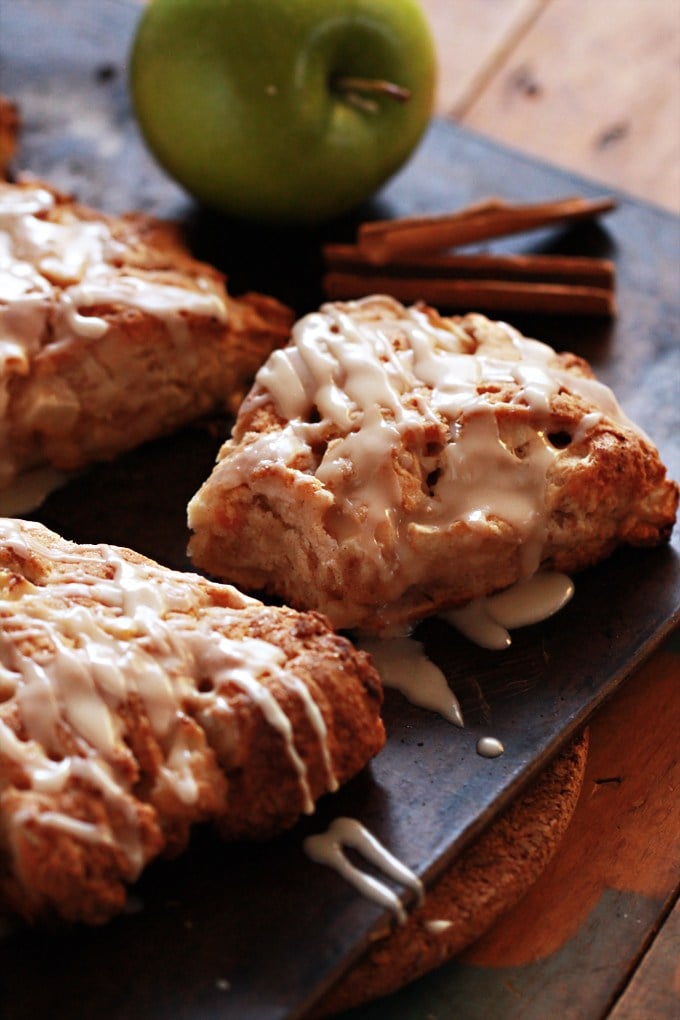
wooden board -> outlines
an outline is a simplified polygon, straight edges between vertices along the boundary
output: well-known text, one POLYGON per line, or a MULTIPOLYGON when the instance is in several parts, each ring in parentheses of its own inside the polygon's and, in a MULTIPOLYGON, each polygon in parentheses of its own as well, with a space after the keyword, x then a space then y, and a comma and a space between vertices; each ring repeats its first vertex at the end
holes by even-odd
MULTIPOLYGON (((2 1006, 13 1020, 34 1017, 196 1017, 210 1015, 257 1018, 301 1015, 364 948, 385 917, 333 875, 308 863, 301 851, 301 837, 341 813, 359 816, 401 859, 432 881, 508 804, 672 627, 680 605, 680 566, 676 546, 647 553, 621 553, 579 580, 575 601, 552 622, 518 633, 509 654, 481 653, 435 621, 422 627, 422 637, 460 695, 467 724, 464 732, 391 696, 386 705, 389 745, 366 772, 285 838, 263 847, 225 847, 202 833, 182 861, 154 866, 136 889, 131 912, 100 931, 53 934, 15 932, 0 943, 2 1006), (490 731, 503 740, 507 754, 493 762, 474 753, 476 738, 490 731)), ((249 286, 273 292, 303 312, 319 303, 319 242, 322 236, 343 239, 353 234, 353 219, 301 234, 245 229, 196 210, 154 166, 131 123, 123 67, 138 8, 133 4, 23 0, 2 13, 0 88, 20 100, 26 121, 20 164, 91 202, 115 211, 132 206, 184 218, 195 253, 227 270, 234 293, 249 286)), ((654 436, 675 476, 679 476, 677 380, 678 335, 674 264, 679 222, 655 208, 623 199, 620 209, 600 227, 544 233, 510 246, 609 254, 618 262, 621 313, 615 323, 527 319, 516 324, 551 343, 584 354, 620 395, 627 410, 654 436)), ((39 516, 70 538, 121 541, 176 567, 185 565, 184 504, 208 469, 220 436, 208 429, 192 429, 93 471, 51 499, 39 516)), ((449 208, 490 193, 510 199, 598 192, 593 185, 504 150, 446 123, 436 121, 415 159, 361 215, 388 215, 449 208)))
POLYGON ((680 209, 680 19, 677 4, 663 0, 617 0, 614 13, 611 4, 585 3, 581 0, 483 0, 423 0, 432 24, 441 67, 437 109, 466 126, 540 157, 609 182, 636 195, 650 197, 677 213, 680 209))
POLYGON ((661 1018, 671 1016, 673 1010, 677 1010, 680 1005, 680 990, 678 978, 678 962, 680 958, 680 900, 676 900, 675 904, 662 930, 655 941, 638 973, 628 989, 613 1011, 611 1020, 637 1020, 641 1017, 661 1018))
POLYGON ((545 7, 547 0, 488 0, 480 5, 479 0, 456 0, 455 5, 449 0, 423 0, 422 5, 428 17, 438 57, 439 69, 437 93, 437 110, 441 115, 457 118, 462 117, 488 81, 492 79, 507 57, 545 7))

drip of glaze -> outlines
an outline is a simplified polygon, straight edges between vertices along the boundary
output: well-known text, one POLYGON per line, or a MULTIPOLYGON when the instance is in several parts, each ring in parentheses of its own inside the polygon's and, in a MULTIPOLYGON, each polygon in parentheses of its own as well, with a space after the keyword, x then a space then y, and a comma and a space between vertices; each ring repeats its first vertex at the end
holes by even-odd
POLYGON ((416 892, 418 904, 422 902, 424 895, 422 883, 415 874, 388 851, 361 823, 351 818, 341 817, 334 820, 326 832, 307 837, 303 845, 306 854, 314 861, 333 868, 363 895, 393 912, 400 924, 405 923, 407 915, 399 897, 382 881, 368 874, 350 862, 345 853, 345 848, 349 847, 357 851, 370 863, 379 869, 389 878, 416 892))
POLYGON ((459 727, 464 725, 459 702, 450 688, 443 672, 427 657, 421 642, 406 636, 381 638, 365 638, 360 641, 360 647, 371 655, 383 681, 384 686, 398 690, 413 704, 436 712, 459 727))
POLYGON ((574 592, 573 581, 564 574, 553 572, 539 572, 497 594, 472 601, 461 609, 445 612, 440 616, 471 640, 484 648, 499 650, 509 647, 512 641, 508 630, 540 622, 555 614, 570 600, 574 592))
POLYGON ((488 758, 495 758, 501 756, 504 752, 504 746, 496 737, 480 737, 476 746, 477 753, 481 756, 488 758))
POLYGON ((443 919, 433 919, 425 922, 424 926, 427 931, 432 934, 441 934, 450 929, 453 923, 452 921, 443 919))
POLYGON ((41 505, 50 494, 64 486, 74 477, 73 473, 63 472, 49 466, 25 472, 17 476, 7 489, 0 491, 0 517, 13 517, 29 513, 41 505))
MULTIPOLYGON (((567 576, 556 572, 540 572, 495 595, 475 600, 461 609, 440 614, 442 618, 479 646, 494 650, 503 650, 511 645, 510 629, 537 623, 552 616, 570 600, 574 591, 573 581, 567 576)), ((460 705, 443 672, 428 657, 421 642, 410 637, 401 636, 363 637, 358 640, 359 646, 371 655, 385 687, 396 689, 414 705, 436 712, 461 728, 464 724, 460 705)), ((490 743, 477 748, 478 753, 491 757, 503 753, 502 745, 496 744, 492 753, 490 743)))

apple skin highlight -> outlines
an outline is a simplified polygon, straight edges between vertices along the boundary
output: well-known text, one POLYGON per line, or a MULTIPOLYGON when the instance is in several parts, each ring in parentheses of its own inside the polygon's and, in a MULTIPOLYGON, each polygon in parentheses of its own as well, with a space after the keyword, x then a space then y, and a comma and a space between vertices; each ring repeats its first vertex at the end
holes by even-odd
POLYGON ((427 19, 417 0, 228 0, 154 0, 142 12, 130 54, 130 87, 133 104, 143 136, 161 166, 201 203, 226 215, 278 224, 313 224, 337 217, 371 196, 412 154, 431 117, 436 79, 436 57, 427 19), (397 85, 409 98, 353 86, 352 78, 397 85))

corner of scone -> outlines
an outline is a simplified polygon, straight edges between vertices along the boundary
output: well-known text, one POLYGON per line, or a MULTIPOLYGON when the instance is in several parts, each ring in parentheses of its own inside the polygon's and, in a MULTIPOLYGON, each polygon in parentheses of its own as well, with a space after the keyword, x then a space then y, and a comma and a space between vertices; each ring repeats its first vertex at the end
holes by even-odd
POLYGON ((228 838, 262 838, 275 834, 312 810, 317 799, 355 775, 383 745, 385 736, 380 714, 382 687, 368 656, 337 635, 321 615, 268 606, 229 587, 165 568, 129 550, 104 545, 76 546, 38 524, 0 517, 0 912, 10 910, 31 921, 50 917, 100 924, 124 907, 127 887, 156 855, 181 851, 195 822, 212 822, 228 838))
POLYGON ((246 588, 276 594, 295 606, 322 610, 337 627, 379 631, 410 625, 423 617, 498 591, 544 568, 572 572, 599 561, 620 544, 653 545, 669 537, 677 512, 678 488, 667 476, 654 445, 623 413, 611 391, 595 379, 587 363, 477 314, 445 319, 424 304, 406 308, 389 297, 377 296, 351 302, 326 304, 295 324, 289 345, 273 353, 259 372, 211 475, 189 504, 190 554, 200 569, 246 588))
POLYGON ((235 299, 227 291, 222 273, 190 256, 174 226, 140 214, 106 216, 35 180, 0 182, 0 458, 0 490, 22 473, 47 465, 63 471, 76 470, 96 460, 104 460, 145 441, 166 434, 206 413, 235 410, 267 355, 288 337, 292 313, 273 298, 252 293, 235 299))

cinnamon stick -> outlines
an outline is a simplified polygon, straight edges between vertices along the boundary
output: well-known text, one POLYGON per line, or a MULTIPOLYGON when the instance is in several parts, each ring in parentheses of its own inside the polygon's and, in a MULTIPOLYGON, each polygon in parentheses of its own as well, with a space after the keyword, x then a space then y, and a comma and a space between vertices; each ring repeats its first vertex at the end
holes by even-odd
POLYGON ((364 223, 358 229, 358 246, 367 260, 375 264, 383 264, 397 258, 421 252, 435 252, 451 247, 469 244, 561 223, 593 218, 616 207, 615 199, 608 197, 592 200, 579 197, 572 197, 542 203, 524 204, 511 204, 499 199, 493 199, 450 213, 412 216, 364 223))
POLYGON ((388 294, 405 303, 411 303, 421 300, 447 310, 494 312, 523 312, 541 314, 612 316, 616 309, 614 292, 611 288, 568 283, 473 278, 460 279, 432 276, 398 276, 386 274, 367 274, 333 270, 323 277, 323 287, 326 297, 331 300, 352 299, 376 293, 388 294))
POLYGON ((323 247, 324 262, 329 271, 337 270, 364 276, 379 273, 389 273, 390 278, 417 277, 444 277, 454 279, 491 279, 497 281, 509 280, 563 283, 613 289, 615 281, 615 267, 611 261, 594 257, 545 254, 452 254, 418 255, 393 261, 388 266, 380 267, 369 261, 358 245, 330 243, 323 247))

